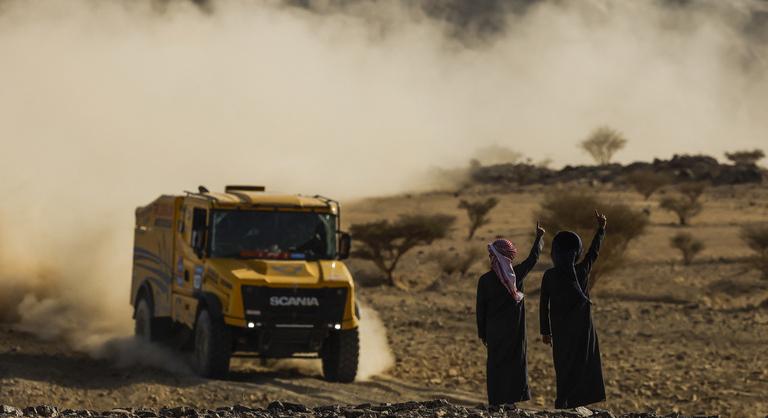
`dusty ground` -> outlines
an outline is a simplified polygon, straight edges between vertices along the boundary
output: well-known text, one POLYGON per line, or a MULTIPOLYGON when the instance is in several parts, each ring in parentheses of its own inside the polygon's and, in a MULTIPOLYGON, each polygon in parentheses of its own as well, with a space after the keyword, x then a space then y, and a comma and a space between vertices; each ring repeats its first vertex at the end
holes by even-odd
MULTIPOLYGON (((720 413, 735 416, 762 416, 768 413, 768 309, 751 307, 768 298, 768 283, 744 261, 750 252, 739 237, 741 225, 768 221, 768 190, 754 187, 710 189, 703 198, 705 209, 688 228, 677 227, 673 216, 659 209, 654 197, 647 203, 634 193, 615 191, 603 192, 605 198, 623 201, 639 208, 651 207, 651 224, 647 233, 630 247, 631 263, 625 268, 602 279, 596 290, 594 314, 601 344, 609 400, 603 406, 615 411, 644 410, 720 413), (707 247, 691 266, 682 266, 679 253, 669 246, 669 238, 682 229, 705 241, 707 247)), ((474 293, 477 277, 486 266, 482 259, 467 277, 442 277, 439 289, 405 292, 384 287, 364 289, 388 326, 390 338, 397 355, 397 364, 391 375, 435 387, 462 388, 484 394, 484 350, 477 340, 474 322, 474 293)), ((388 215, 427 211, 451 213, 459 217, 454 240, 444 241, 406 260, 401 272, 416 272, 413 285, 419 287, 440 274, 432 255, 436 251, 462 250, 466 223, 456 206, 458 198, 451 193, 362 201, 347 219, 355 223, 375 216, 382 206, 388 215)), ((492 214, 494 221, 469 244, 480 246, 499 234, 514 240, 525 256, 533 237, 533 214, 541 197, 540 188, 527 188, 516 193, 471 192, 459 198, 481 198, 492 193, 502 201, 492 214)), ((526 282, 530 385, 534 396, 529 406, 551 406, 554 398, 554 375, 549 348, 538 341, 538 288, 543 270, 550 266, 546 254, 526 282)), ((370 271, 364 263, 357 263, 358 270, 370 271)))
POLYGON ((96 360, 55 343, 43 342, 29 335, 15 332, 3 326, 0 339, 0 403, 21 406, 48 404, 64 408, 106 409, 133 406, 156 408, 164 406, 191 406, 199 408, 211 408, 236 404, 257 405, 265 406, 273 400, 285 400, 313 406, 338 403, 353 404, 375 401, 396 402, 402 399, 427 400, 442 397, 460 403, 469 404, 480 401, 476 395, 462 390, 443 391, 385 376, 350 385, 329 383, 323 380, 319 371, 309 360, 298 361, 276 367, 264 367, 254 360, 235 359, 228 380, 207 380, 188 374, 176 374, 148 368, 119 367, 109 360, 96 360))
MULTIPOLYGON (((379 276, 368 262, 352 259, 351 264, 359 279, 361 296, 377 310, 387 326, 397 365, 386 376, 348 386, 324 383, 314 367, 265 368, 252 361, 236 361, 229 381, 213 381, 148 369, 126 369, 73 352, 59 343, 42 342, 4 326, 0 330, 0 403, 19 405, 55 404, 61 407, 106 409, 124 406, 184 405, 210 407, 240 403, 264 406, 276 398, 313 405, 336 403, 392 402, 443 397, 467 405, 484 400, 484 350, 477 340, 474 319, 474 291, 477 275, 485 268, 483 255, 467 277, 441 277, 433 254, 443 251, 462 250, 466 245, 480 246, 498 234, 513 239, 525 252, 533 236, 533 213, 541 196, 541 189, 533 187, 515 191, 473 190, 461 198, 496 196, 502 201, 492 214, 493 222, 468 243, 463 239, 466 225, 452 192, 364 200, 346 206, 346 222, 358 222, 405 213, 441 212, 455 214, 460 220, 451 238, 413 252, 403 262, 400 273, 414 288, 408 292, 380 285, 379 276)), ((681 266, 680 255, 669 247, 669 237, 681 230, 670 215, 658 209, 654 197, 647 203, 631 192, 605 191, 604 196, 651 209, 651 227, 630 249, 632 261, 627 267, 605 278, 595 291, 595 319, 600 339, 609 401, 599 406, 619 412, 653 410, 661 412, 718 413, 728 416, 763 416, 768 413, 768 309, 754 307, 768 297, 768 283, 744 261, 749 252, 738 236, 741 225, 768 221, 768 190, 756 187, 714 188, 705 195, 705 210, 687 230, 705 241, 707 247, 692 266, 681 266)), ((530 380, 534 399, 521 406, 533 408, 553 405, 554 377, 549 349, 539 342, 537 288, 548 261, 546 255, 526 283, 530 380)))

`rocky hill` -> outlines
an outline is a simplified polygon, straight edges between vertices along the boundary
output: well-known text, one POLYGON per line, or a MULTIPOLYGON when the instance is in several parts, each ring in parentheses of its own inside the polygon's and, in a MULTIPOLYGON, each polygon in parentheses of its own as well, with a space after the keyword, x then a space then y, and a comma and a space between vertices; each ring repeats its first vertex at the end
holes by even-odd
POLYGON ((614 164, 598 166, 567 166, 558 170, 526 163, 514 164, 504 164, 484 166, 476 164, 470 168, 470 177, 473 182, 480 184, 513 184, 522 185, 578 182, 622 183, 627 176, 634 173, 646 171, 667 175, 672 182, 696 181, 708 182, 714 185, 759 184, 767 178, 766 170, 754 164, 721 164, 713 157, 701 155, 676 155, 670 160, 656 159, 652 162, 636 162, 628 165, 614 164))

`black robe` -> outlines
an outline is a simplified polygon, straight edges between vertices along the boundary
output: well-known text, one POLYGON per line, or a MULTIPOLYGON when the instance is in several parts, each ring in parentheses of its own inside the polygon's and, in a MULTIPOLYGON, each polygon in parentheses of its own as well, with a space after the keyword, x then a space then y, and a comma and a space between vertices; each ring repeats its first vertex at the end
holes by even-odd
POLYGON ((553 353, 556 376, 557 397, 555 401, 555 408, 573 408, 603 401, 606 397, 602 372, 598 338, 591 315, 591 303, 588 290, 589 273, 598 256, 599 249, 605 235, 605 229, 599 228, 586 255, 580 263, 575 263, 581 252, 581 242, 576 234, 567 232, 558 246, 558 236, 553 241, 552 257, 555 267, 546 271, 543 277, 540 296, 540 326, 542 335, 551 335, 553 342, 553 353))
MULTIPOLYGON (((495 272, 491 270, 480 277, 478 284, 476 312, 479 338, 487 344, 487 388, 489 405, 510 404, 531 399, 528 384, 524 299, 517 304, 508 291, 500 281, 495 272)), ((517 290, 524 291, 523 280, 537 263, 541 249, 541 238, 536 238, 529 256, 521 263, 513 267, 516 277, 517 290)))

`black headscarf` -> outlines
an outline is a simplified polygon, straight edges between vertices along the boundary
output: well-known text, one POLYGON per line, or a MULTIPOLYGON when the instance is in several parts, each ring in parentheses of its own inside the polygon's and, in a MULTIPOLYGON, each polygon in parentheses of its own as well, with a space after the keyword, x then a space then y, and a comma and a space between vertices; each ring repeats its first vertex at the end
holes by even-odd
POLYGON ((576 264, 582 252, 582 241, 577 233, 570 231, 560 231, 555 236, 552 242, 551 256, 553 263, 556 268, 565 272, 567 277, 575 283, 576 287, 587 302, 591 302, 579 284, 576 272, 576 264))

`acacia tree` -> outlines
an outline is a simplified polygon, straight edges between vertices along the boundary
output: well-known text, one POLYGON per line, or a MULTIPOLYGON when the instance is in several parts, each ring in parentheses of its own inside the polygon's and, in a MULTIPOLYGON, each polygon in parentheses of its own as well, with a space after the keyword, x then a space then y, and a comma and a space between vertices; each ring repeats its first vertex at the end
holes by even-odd
POLYGON ((684 196, 667 196, 662 199, 660 203, 660 207, 673 213, 678 217, 679 225, 682 226, 688 226, 691 218, 699 214, 703 208, 700 202, 688 198, 684 196))
POLYGON ((493 208, 499 203, 498 199, 491 197, 483 201, 471 202, 462 199, 457 207, 465 209, 470 222, 467 240, 471 240, 478 229, 490 223, 490 219, 488 215, 493 208))
POLYGON ((683 263, 686 265, 690 265, 693 261, 696 255, 702 251, 705 247, 704 243, 700 240, 688 233, 682 232, 677 234, 670 239, 670 243, 672 247, 677 249, 681 252, 683 259, 683 263))
POLYGON ((685 183, 677 187, 679 194, 678 196, 666 196, 660 202, 660 207, 676 214, 679 221, 679 225, 686 226, 690 224, 690 219, 701 213, 703 206, 699 200, 706 187, 705 183, 693 182, 691 183, 685 183))
POLYGON ((703 182, 687 182, 689 183, 684 183, 678 186, 678 191, 692 201, 698 201, 706 189, 707 188, 707 184, 703 182))
POLYGON ((652 171, 648 170, 643 170, 641 171, 637 171, 627 176, 627 182, 634 187, 636 191, 642 195, 647 200, 659 189, 671 181, 670 176, 652 171))
POLYGON ((433 214, 429 215, 402 215, 394 222, 383 220, 360 224, 350 226, 350 232, 355 241, 362 244, 362 248, 355 250, 353 256, 372 261, 387 277, 389 284, 401 288, 407 288, 404 284, 395 278, 394 272, 403 255, 415 247, 421 245, 428 245, 435 241, 446 237, 455 221, 455 217, 442 214, 433 214))
POLYGON ((760 160, 765 157, 765 153, 759 149, 749 151, 749 150, 736 151, 731 153, 726 152, 725 154, 726 158, 732 162, 737 165, 755 165, 760 160))
POLYGON ((589 240, 593 236, 595 227, 595 209, 606 216, 608 223, 609 235, 600 251, 599 259, 592 269, 589 285, 590 290, 606 274, 623 266, 626 261, 626 252, 631 242, 643 234, 648 224, 648 217, 641 212, 635 210, 624 204, 603 202, 595 194, 587 192, 571 192, 569 193, 554 193, 546 195, 542 202, 536 217, 551 230, 571 230, 576 232, 585 239, 584 246, 589 246, 589 240))
POLYGON ((604 165, 609 164, 614 154, 625 147, 627 141, 621 132, 606 126, 601 126, 594 130, 585 140, 580 143, 581 148, 591 155, 598 165, 604 165))

